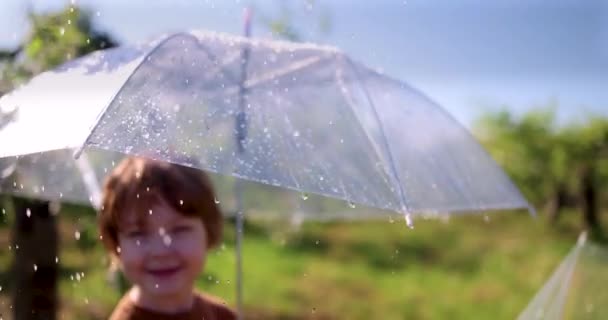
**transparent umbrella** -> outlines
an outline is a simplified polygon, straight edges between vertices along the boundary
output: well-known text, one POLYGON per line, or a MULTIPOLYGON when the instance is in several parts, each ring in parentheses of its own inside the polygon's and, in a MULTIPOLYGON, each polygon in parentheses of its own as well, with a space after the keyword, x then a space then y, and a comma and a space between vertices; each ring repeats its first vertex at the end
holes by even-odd
MULTIPOLYGON (((0 111, 15 114, 0 132, 0 158, 9 159, 26 155, 75 150, 76 156, 89 150, 101 150, 149 157, 288 189, 331 197, 368 206, 400 212, 411 227, 411 216, 420 212, 441 214, 530 207, 506 175, 469 133, 440 107, 415 89, 355 61, 338 49, 311 44, 303 44, 239 37, 201 31, 192 31, 162 36, 145 44, 120 47, 94 53, 37 76, 31 82, 0 99, 0 111)), ((9 192, 31 191, 33 186, 8 185, 9 192)), ((58 192, 54 185, 46 185, 44 189, 58 192)))

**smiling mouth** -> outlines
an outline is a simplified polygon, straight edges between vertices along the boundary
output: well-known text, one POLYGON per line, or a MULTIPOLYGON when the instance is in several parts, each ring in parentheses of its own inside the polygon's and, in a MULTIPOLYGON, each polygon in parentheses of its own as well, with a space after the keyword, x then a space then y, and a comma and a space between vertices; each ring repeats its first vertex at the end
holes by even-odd
POLYGON ((178 272, 181 268, 179 267, 174 267, 172 268, 168 268, 151 270, 147 270, 147 272, 157 277, 167 277, 172 275, 178 272))

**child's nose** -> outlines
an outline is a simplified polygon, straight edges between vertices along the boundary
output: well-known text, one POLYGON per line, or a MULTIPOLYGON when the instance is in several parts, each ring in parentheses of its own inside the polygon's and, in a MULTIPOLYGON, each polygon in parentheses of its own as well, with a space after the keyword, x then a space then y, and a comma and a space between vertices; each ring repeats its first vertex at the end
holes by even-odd
POLYGON ((164 254, 171 250, 173 242, 173 241, 170 235, 166 233, 162 233, 158 232, 160 233, 152 237, 151 246, 150 250, 152 254, 164 254))

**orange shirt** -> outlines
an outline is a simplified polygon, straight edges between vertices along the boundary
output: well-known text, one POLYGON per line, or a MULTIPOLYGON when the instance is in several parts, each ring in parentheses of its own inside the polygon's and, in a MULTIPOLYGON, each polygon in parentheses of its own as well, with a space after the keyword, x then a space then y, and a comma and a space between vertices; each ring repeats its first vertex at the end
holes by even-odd
POLYGON ((198 320, 233 320, 237 319, 236 313, 223 303, 212 297, 198 293, 196 294, 192 310, 174 314, 168 314, 156 311, 145 309, 135 305, 127 294, 122 297, 109 319, 112 320, 198 320))

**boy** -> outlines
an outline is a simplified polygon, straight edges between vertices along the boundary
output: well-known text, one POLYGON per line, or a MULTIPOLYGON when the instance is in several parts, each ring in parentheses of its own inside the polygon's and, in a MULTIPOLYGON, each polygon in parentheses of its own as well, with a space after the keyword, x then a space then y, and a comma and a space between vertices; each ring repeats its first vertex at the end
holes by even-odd
POLYGON ((221 241, 222 217, 215 200, 213 188, 208 178, 202 171, 158 161, 128 156, 108 176, 104 185, 101 210, 99 216, 99 230, 105 247, 132 285, 131 289, 124 295, 111 315, 110 320, 163 319, 200 319, 213 320, 236 319, 236 314, 218 300, 195 291, 194 282, 204 266, 207 250, 213 248, 221 241))

